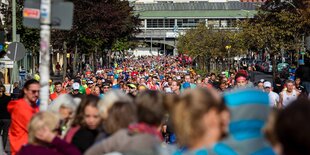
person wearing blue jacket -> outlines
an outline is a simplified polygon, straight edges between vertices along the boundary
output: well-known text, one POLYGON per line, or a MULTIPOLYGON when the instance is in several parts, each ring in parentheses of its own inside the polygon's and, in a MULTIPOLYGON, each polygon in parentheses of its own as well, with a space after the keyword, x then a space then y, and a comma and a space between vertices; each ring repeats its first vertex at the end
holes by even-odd
POLYGON ((228 93, 224 95, 224 101, 229 109, 231 113, 231 117, 229 125, 229 136, 225 139, 221 141, 214 145, 212 149, 208 149, 208 155, 214 154, 219 155, 275 155, 275 154, 270 145, 264 137, 262 130, 267 120, 269 113, 270 109, 269 104, 268 94, 256 89, 240 89, 233 92, 228 93))

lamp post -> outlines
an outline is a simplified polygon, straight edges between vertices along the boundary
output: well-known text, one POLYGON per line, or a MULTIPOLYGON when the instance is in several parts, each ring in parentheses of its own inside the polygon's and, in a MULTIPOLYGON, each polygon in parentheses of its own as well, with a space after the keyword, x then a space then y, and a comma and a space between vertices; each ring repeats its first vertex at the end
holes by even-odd
POLYGON ((230 53, 231 45, 226 45, 228 46, 225 46, 226 51, 227 49, 228 55, 228 59, 227 57, 228 63, 228 70, 230 73, 230 68, 231 64, 230 59, 230 53))

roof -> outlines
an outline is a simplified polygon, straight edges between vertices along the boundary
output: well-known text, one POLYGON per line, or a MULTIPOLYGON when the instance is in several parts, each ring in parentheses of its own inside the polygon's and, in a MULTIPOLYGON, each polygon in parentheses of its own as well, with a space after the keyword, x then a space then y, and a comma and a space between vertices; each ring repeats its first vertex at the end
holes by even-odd
POLYGON ((176 11, 193 10, 191 11, 198 10, 255 10, 257 6, 258 5, 262 3, 252 2, 211 2, 201 1, 203 2, 191 3, 156 3, 138 4, 134 4, 134 10, 139 11, 176 11))
POLYGON ((140 16, 139 17, 140 19, 166 18, 245 18, 249 17, 250 18, 254 16, 257 12, 256 10, 194 10, 190 11, 188 10, 186 11, 146 11, 138 12, 140 16))

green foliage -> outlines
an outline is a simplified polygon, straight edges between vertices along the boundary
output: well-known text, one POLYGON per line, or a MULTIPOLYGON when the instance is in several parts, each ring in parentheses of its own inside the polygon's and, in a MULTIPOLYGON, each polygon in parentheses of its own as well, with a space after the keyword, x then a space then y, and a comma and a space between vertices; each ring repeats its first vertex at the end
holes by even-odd
POLYGON ((75 7, 74 12, 74 21, 72 30, 67 32, 63 31, 57 31, 57 33, 53 33, 53 43, 56 44, 61 45, 63 41, 68 42, 68 47, 73 48, 77 44, 86 48, 83 50, 93 50, 95 46, 102 49, 107 47, 111 47, 113 43, 122 38, 127 38, 133 35, 134 33, 139 32, 138 27, 139 23, 138 16, 133 14, 133 8, 130 6, 128 1, 114 0, 94 0, 90 1, 80 0, 74 0, 73 2, 75 7))
POLYGON ((202 23, 195 28, 188 30, 185 35, 179 37, 177 46, 179 53, 188 55, 193 57, 197 59, 200 69, 205 69, 206 63, 209 62, 211 58, 225 58, 234 56, 245 53, 245 51, 243 38, 240 37, 241 33, 237 32, 228 31, 222 30, 217 30, 206 27, 205 24, 202 23), (226 48, 229 46, 231 48, 226 48))
POLYGON ((242 28, 242 37, 244 38, 246 47, 249 48, 262 49, 266 49, 273 57, 273 66, 274 76, 276 70, 275 68, 276 64, 275 60, 275 56, 279 54, 281 50, 292 50, 299 51, 302 46, 303 48, 302 39, 302 35, 307 35, 310 31, 310 8, 309 1, 294 0, 292 4, 290 1, 267 1, 260 9, 257 15, 253 19, 249 19, 245 21, 241 24, 242 28))
MULTIPOLYGON (((24 2, 24 0, 18 0, 16 4, 16 24, 17 34, 21 35, 20 36, 20 42, 24 44, 25 48, 28 49, 32 50, 34 49, 38 50, 39 44, 39 38, 40 38, 39 34, 39 30, 35 29, 33 29, 25 28, 22 24, 23 19, 22 15, 22 11, 24 2)), ((12 41, 12 1, 8 1, 10 6, 1 8, 1 12, 4 16, 4 25, 2 26, 7 33, 6 32, 7 39, 5 40, 9 41, 12 41)))

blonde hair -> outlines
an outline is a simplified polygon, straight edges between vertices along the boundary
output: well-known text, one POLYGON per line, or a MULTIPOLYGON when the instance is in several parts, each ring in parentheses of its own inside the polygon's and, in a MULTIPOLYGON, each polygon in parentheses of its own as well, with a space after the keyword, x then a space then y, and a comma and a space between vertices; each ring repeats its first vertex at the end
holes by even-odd
POLYGON ((172 111, 172 118, 179 144, 182 146, 192 146, 195 141, 201 137, 205 132, 205 128, 201 121, 204 115, 210 110, 214 108, 220 112, 225 109, 225 105, 218 100, 211 91, 207 90, 203 88, 195 88, 197 89, 184 91, 178 102, 177 101, 172 111))
POLYGON ((108 110, 112 107, 115 102, 120 101, 124 101, 133 102, 133 99, 131 98, 126 94, 120 90, 113 90, 111 91, 110 91, 106 94, 105 94, 103 99, 99 100, 98 104, 98 108, 100 113, 100 115, 104 121, 108 116, 108 110))
POLYGON ((45 111, 47 112, 40 112, 34 115, 31 120, 28 126, 28 143, 31 144, 37 143, 40 141, 35 137, 35 133, 39 130, 46 126, 47 127, 52 131, 58 127, 60 119, 58 115, 55 113, 49 112, 45 111))

